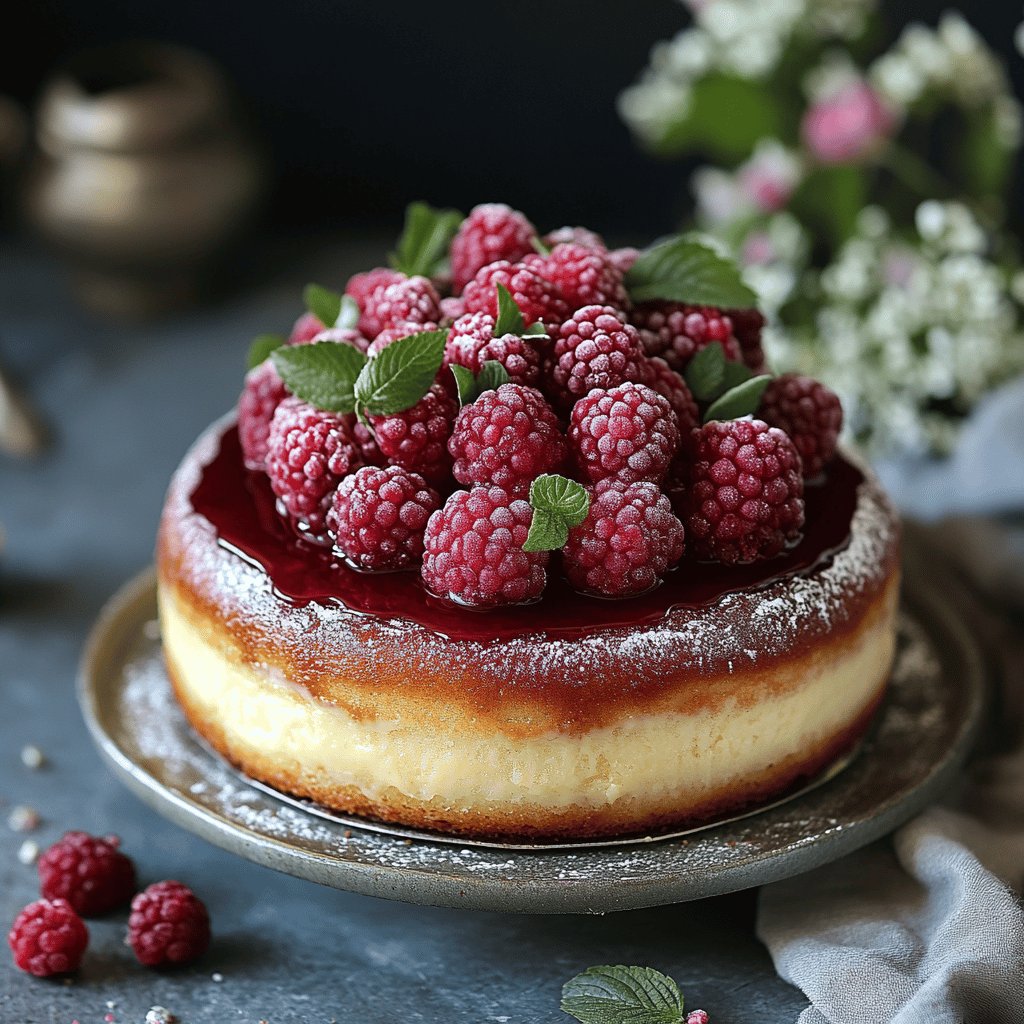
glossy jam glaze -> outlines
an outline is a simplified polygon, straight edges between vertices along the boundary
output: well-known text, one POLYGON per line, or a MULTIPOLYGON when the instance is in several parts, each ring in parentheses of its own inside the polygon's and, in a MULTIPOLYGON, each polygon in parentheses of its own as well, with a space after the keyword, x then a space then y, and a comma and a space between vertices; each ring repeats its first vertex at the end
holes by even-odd
POLYGON ((190 498, 191 507, 215 528, 219 544, 267 573, 281 599, 300 606, 311 602, 340 605, 354 614, 408 620, 453 640, 488 641, 532 634, 567 640, 591 634, 597 629, 655 624, 673 610, 708 607, 728 593, 763 589, 780 580, 818 571, 847 545, 862 472, 840 456, 835 459, 822 483, 806 488, 806 528, 800 542, 774 560, 739 567, 702 563, 685 558, 659 588, 638 597, 614 602, 575 593, 558 571, 557 558, 553 559, 544 598, 535 604, 475 612, 432 597, 423 587, 416 572, 372 575, 357 573, 332 557, 330 551, 299 539, 277 512, 266 475, 245 470, 236 428, 232 425, 222 434, 217 455, 205 466, 190 498))

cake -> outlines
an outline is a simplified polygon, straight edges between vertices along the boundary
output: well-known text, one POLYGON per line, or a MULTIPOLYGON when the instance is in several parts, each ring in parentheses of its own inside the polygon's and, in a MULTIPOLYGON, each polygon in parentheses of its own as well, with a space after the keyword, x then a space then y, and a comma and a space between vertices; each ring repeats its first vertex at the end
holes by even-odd
POLYGON ((317 288, 286 346, 256 345, 240 409, 209 428, 187 454, 170 485, 158 539, 158 591, 165 661, 180 705, 203 740, 254 779, 352 816, 453 835, 540 842, 660 834, 728 818, 791 793, 850 756, 882 701, 894 652, 900 535, 894 513, 870 471, 837 447, 838 401, 816 381, 766 374, 759 342, 761 322, 735 268, 696 239, 676 238, 645 252, 610 250, 592 233, 566 228, 535 244, 536 232, 522 214, 491 204, 463 218, 417 206, 397 250, 401 266, 355 276, 344 299, 317 288), (706 305, 694 263, 717 274, 719 306, 706 305), (434 239, 417 251, 409 235, 434 239), (420 217, 438 230, 413 232, 420 217))

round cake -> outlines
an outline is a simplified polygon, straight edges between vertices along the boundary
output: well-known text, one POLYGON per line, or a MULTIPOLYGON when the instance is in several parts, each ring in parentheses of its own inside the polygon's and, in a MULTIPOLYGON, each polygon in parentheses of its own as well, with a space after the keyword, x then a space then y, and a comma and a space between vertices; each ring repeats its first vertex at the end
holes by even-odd
MULTIPOLYGON (((562 326, 530 331, 525 315, 506 334, 497 308, 488 329, 505 344, 490 347, 505 370, 470 364, 458 381, 461 409, 443 378, 459 360, 457 308, 446 319, 391 322, 380 312, 400 305, 405 317, 424 294, 414 275, 377 270, 380 282, 350 281, 360 321, 324 331, 336 310, 300 322, 289 346, 251 371, 239 413, 214 425, 195 443, 172 480, 158 535, 158 591, 165 659, 179 702, 199 735, 252 778, 347 814, 460 836, 544 841, 658 834, 719 820, 780 798, 816 778, 853 752, 883 698, 894 653, 899 579, 899 527, 893 511, 870 472, 835 447, 833 396, 806 379, 753 377, 761 367, 717 373, 714 360, 760 362, 760 349, 736 337, 751 317, 703 306, 700 314, 719 345, 691 345, 688 367, 655 355, 673 311, 603 305, 647 347, 621 380, 592 381, 572 362, 578 350, 561 343, 601 319, 561 299, 562 326), (332 367, 351 361, 360 377, 332 398, 320 378, 314 389, 295 367, 327 345, 332 367), (380 378, 414 350, 422 355, 421 384, 384 409, 380 378), (407 439, 424 436, 452 405, 440 447, 388 448, 393 419, 402 419, 407 439), (423 354, 438 322, 447 341, 435 367, 423 354), (523 366, 537 368, 548 385, 514 383, 523 366), (491 428, 528 421, 521 438, 491 428), (566 391, 581 372, 585 385, 579 397, 566 391), (656 363, 663 399, 650 392, 656 363)), ((477 282, 465 265, 475 210, 451 245, 451 267, 477 282)), ((631 280, 596 240, 610 286, 631 280)), ((531 297, 521 281, 515 304, 525 313, 531 297)), ((550 266, 547 287, 571 291, 550 266)), ((521 253, 523 273, 545 270, 521 253)))

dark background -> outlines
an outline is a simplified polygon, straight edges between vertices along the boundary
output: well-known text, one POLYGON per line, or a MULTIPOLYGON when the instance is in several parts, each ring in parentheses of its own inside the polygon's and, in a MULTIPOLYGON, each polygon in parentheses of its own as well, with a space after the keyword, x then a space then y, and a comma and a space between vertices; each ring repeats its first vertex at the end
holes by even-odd
MULTIPOLYGON (((295 0, 285 3, 244 3, 215 0, 45 0, 18 6, 16 27, 9 21, 0 35, 0 89, 30 102, 53 66, 84 47, 127 38, 155 38, 194 46, 215 58, 230 74, 268 144, 279 172, 269 220, 274 229, 331 231, 342 226, 397 225, 405 204, 413 197, 465 209, 477 202, 499 199, 525 209, 541 228, 578 221, 613 234, 643 237, 665 230, 688 205, 681 165, 654 160, 637 149, 615 111, 615 96, 638 75, 655 40, 670 37, 690 20, 679 0, 534 0, 428 3, 399 0, 295 0)), ((882 7, 894 31, 913 17, 933 24, 944 9, 959 6, 1008 61, 1019 94, 1023 91, 1024 67, 1013 46, 1013 32, 1023 13, 1017 0, 954 3, 950 0, 891 1, 882 7)))

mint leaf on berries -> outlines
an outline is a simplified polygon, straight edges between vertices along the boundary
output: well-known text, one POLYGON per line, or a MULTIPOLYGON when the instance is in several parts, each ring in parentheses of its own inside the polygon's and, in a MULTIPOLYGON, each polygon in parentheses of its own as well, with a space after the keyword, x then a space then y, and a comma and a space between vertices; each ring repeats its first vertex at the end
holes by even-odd
POLYGON ((459 211, 448 209, 436 209, 423 202, 413 202, 407 207, 404 227, 395 251, 389 257, 390 266, 410 277, 419 275, 433 277, 444 269, 450 243, 463 219, 463 215, 459 211))
POLYGON ((530 487, 529 502, 534 511, 530 529, 522 550, 527 552, 555 550, 563 547, 568 539, 568 530, 582 523, 589 511, 590 499, 586 489, 578 482, 557 474, 543 474, 535 479, 530 487))
POLYGON ((723 347, 720 342, 715 341, 707 345, 692 357, 685 369, 684 378, 696 400, 704 402, 712 400, 720 394, 725 382, 727 364, 723 347))
POLYGON ((286 344, 285 336, 274 334, 263 334, 256 337, 251 344, 247 356, 247 369, 251 370, 262 363, 277 349, 286 344))
POLYGON ((621 965, 592 967, 565 983, 562 993, 561 1009, 584 1024, 683 1024, 684 1002, 682 993, 672 979, 651 968, 621 965))
POLYGON ((356 330, 361 314, 359 303, 351 296, 346 294, 341 296, 340 307, 334 326, 341 329, 350 330, 356 330))
POLYGON ((511 334, 521 336, 526 330, 525 321, 519 308, 509 291, 503 284, 497 282, 496 286, 497 296, 497 309, 498 313, 493 331, 493 337, 501 337, 507 334, 511 334))
POLYGON ((442 364, 447 330, 436 330, 417 333, 394 341, 365 363, 354 385, 356 410, 361 415, 390 415, 410 408, 420 401, 431 387, 442 364))
POLYGON ((731 420, 754 414, 757 410, 763 393, 772 379, 771 375, 760 375, 749 379, 726 391, 711 404, 702 418, 705 423, 715 420, 731 420))
POLYGON ((343 302, 341 294, 314 283, 309 283, 303 291, 303 299, 307 309, 314 315, 327 327, 334 326, 338 321, 343 302))
POLYGON ((503 365, 495 360, 487 360, 475 378, 471 370, 458 364, 452 364, 450 368, 455 379, 460 406, 470 405, 483 393, 490 390, 495 390, 502 385, 509 382, 509 376, 503 365))
POLYGON ((353 412, 356 404, 354 387, 366 361, 366 356, 353 346, 347 343, 324 341, 306 345, 286 346, 275 349, 271 355, 275 368, 292 394, 320 409, 345 414, 353 412))
POLYGON ((652 300, 672 301, 723 308, 751 307, 756 305, 757 296, 743 281, 739 267, 734 261, 723 256, 693 235, 678 235, 643 251, 625 277, 625 284, 635 304, 652 300))

